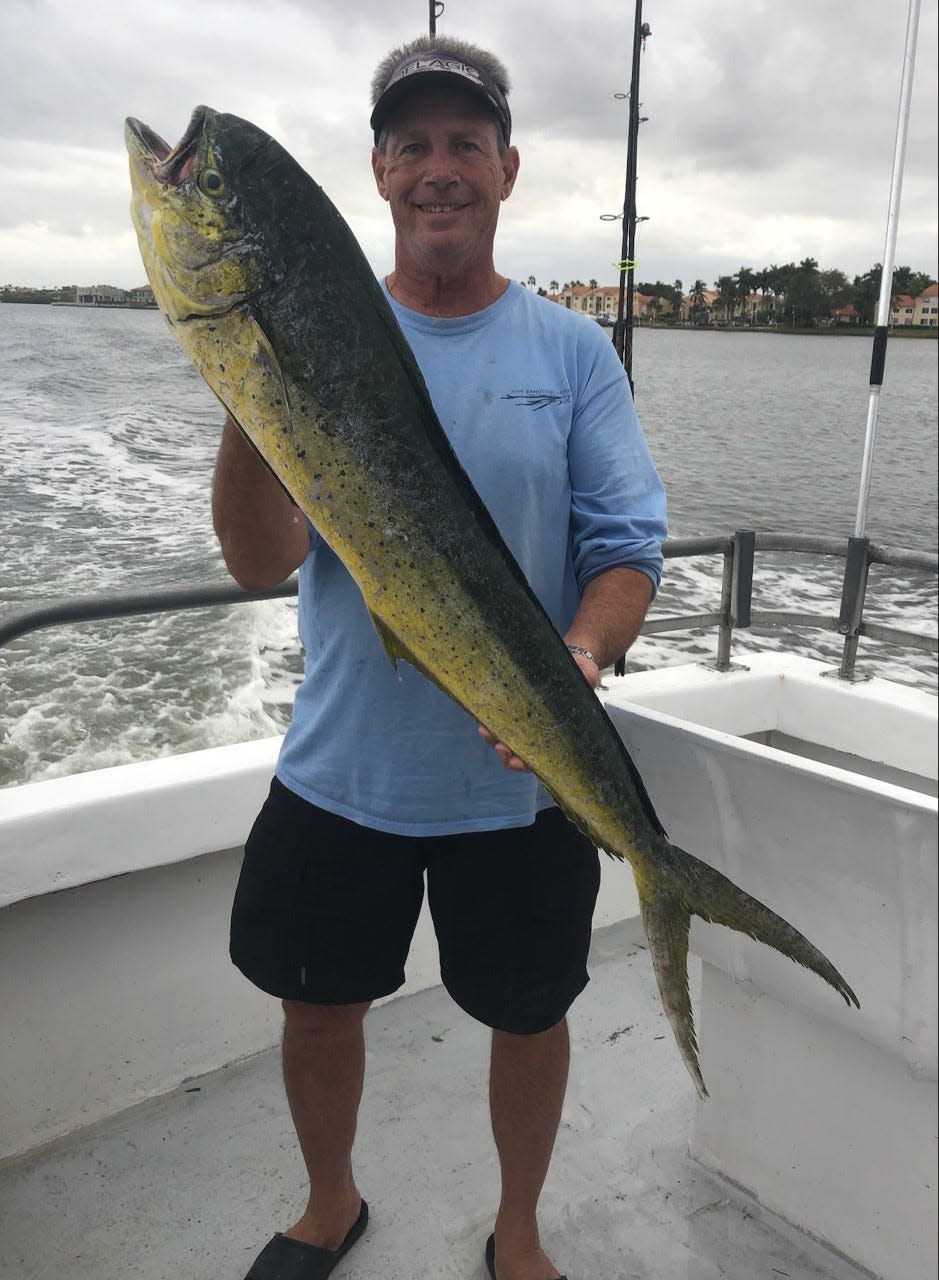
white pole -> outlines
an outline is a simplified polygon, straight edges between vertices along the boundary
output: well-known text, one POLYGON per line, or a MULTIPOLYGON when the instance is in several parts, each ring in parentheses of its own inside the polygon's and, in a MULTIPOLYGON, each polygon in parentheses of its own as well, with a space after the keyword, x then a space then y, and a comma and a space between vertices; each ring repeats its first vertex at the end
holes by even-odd
POLYGON ((920 0, 910 0, 909 6, 905 49, 884 255, 870 376, 870 390, 860 488, 855 527, 855 537, 863 537, 865 532, 879 401, 883 380, 900 202, 909 119, 920 5, 920 0))

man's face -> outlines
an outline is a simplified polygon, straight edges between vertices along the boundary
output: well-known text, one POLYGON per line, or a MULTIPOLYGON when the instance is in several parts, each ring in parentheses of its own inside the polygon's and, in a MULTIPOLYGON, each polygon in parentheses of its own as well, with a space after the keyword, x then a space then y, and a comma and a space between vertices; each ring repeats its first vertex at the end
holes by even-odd
POLYGON ((498 126, 492 116, 469 91, 430 86, 413 90, 389 123, 384 152, 373 150, 373 168, 379 192, 390 204, 399 250, 403 249, 416 266, 431 270, 470 264, 476 257, 490 258, 500 204, 511 193, 518 168, 518 152, 511 146, 500 156, 498 126))

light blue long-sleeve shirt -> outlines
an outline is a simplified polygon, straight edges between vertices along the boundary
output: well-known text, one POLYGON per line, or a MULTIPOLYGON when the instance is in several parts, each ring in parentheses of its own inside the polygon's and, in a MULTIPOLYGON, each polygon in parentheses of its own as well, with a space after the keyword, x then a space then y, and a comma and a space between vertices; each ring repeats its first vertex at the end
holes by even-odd
MULTIPOLYGON (((585 585, 598 574, 618 565, 643 571, 657 588, 662 568, 661 542, 666 534, 664 493, 633 408, 627 380, 607 335, 595 324, 512 284, 496 303, 470 316, 439 320, 411 311, 388 297, 421 369, 438 416, 462 464, 547 613, 562 634, 569 627, 585 585)), ((299 628, 306 655, 304 676, 277 766, 279 780, 298 795, 361 824, 398 834, 433 835, 525 825, 553 802, 533 776, 507 771, 480 737, 474 720, 406 662, 394 671, 380 643, 357 586, 325 541, 313 530, 310 552, 300 569, 299 628)))

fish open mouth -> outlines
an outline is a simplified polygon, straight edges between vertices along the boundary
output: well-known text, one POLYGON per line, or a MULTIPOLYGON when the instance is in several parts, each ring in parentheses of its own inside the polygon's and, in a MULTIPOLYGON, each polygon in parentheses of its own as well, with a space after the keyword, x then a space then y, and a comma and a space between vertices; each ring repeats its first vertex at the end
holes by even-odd
POLYGON ((176 147, 172 148, 154 131, 137 119, 131 118, 126 119, 125 131, 129 139, 133 139, 138 156, 145 161, 156 179, 164 185, 179 186, 188 176, 197 153, 202 137, 207 108, 199 106, 195 109, 185 133, 176 147))

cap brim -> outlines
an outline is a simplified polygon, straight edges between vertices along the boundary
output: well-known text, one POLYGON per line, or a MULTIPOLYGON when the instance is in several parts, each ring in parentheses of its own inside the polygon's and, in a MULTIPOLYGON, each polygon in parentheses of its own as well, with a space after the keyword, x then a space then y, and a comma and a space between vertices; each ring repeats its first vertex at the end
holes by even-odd
POLYGON ((407 77, 392 84, 382 93, 371 114, 370 123, 377 144, 381 132, 400 103, 416 89, 426 86, 438 85, 449 88, 460 88, 478 100, 492 116, 504 140, 508 146, 511 130, 511 118, 506 104, 504 108, 485 88, 458 74, 443 70, 428 70, 407 77))

